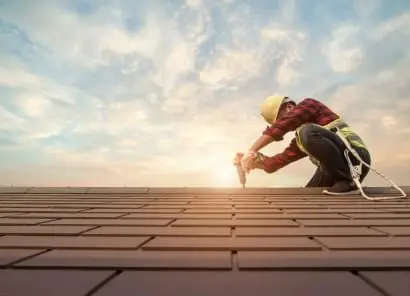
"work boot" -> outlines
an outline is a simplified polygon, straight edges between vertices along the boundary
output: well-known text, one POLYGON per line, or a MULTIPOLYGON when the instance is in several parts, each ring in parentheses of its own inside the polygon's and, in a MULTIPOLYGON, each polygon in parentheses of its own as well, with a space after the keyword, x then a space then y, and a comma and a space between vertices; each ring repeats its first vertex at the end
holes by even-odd
POLYGON ((337 181, 332 187, 328 189, 323 191, 323 193, 331 195, 341 195, 358 194, 359 192, 358 188, 357 187, 354 183, 347 180, 340 180, 342 181, 337 181))

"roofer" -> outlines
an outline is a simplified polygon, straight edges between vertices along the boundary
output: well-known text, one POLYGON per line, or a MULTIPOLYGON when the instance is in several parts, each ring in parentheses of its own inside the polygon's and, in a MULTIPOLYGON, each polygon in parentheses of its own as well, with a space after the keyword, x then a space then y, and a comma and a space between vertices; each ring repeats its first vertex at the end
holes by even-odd
POLYGON ((363 141, 340 116, 323 103, 313 98, 306 98, 298 103, 285 96, 268 96, 261 106, 261 115, 269 125, 251 147, 247 153, 237 153, 234 162, 236 164, 240 163, 247 174, 254 169, 261 169, 268 173, 273 173, 290 164, 307 156, 317 167, 316 171, 305 187, 326 187, 325 193, 337 195, 351 193, 358 190, 357 182, 361 183, 369 172, 369 167, 361 166, 361 162, 351 154, 356 152, 361 159, 370 166, 371 159, 370 154, 363 141), (295 130, 295 136, 284 151, 272 156, 267 156, 258 151, 271 143, 283 140, 284 135, 295 130), (354 182, 351 169, 359 166, 360 170, 356 172, 356 183, 354 182), (346 150, 348 144, 353 151, 346 150), (352 164, 349 166, 349 159, 352 164))

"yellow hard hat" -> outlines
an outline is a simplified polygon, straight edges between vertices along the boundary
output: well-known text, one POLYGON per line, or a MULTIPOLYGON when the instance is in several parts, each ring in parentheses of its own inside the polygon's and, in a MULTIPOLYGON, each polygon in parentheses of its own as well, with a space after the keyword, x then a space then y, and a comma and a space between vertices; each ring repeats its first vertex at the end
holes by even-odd
POLYGON ((288 100, 288 96, 282 96, 277 95, 273 96, 268 96, 262 104, 261 107, 261 114, 264 119, 270 124, 273 124, 277 119, 277 118, 281 105, 288 100))

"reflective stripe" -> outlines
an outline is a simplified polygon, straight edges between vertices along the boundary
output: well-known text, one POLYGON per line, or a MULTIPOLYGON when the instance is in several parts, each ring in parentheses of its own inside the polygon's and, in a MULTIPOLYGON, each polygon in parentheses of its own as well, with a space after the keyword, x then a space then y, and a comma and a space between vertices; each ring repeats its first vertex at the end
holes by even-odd
MULTIPOLYGON (((322 128, 336 132, 332 129, 338 129, 342 134, 354 148, 359 148, 357 147, 368 149, 360 137, 356 134, 342 118, 339 118, 335 120, 324 126, 316 125, 322 128)), ((319 167, 320 162, 307 152, 307 150, 303 146, 300 137, 299 133, 301 129, 304 125, 303 125, 296 129, 296 142, 299 149, 303 152, 308 155, 312 163, 319 167)))

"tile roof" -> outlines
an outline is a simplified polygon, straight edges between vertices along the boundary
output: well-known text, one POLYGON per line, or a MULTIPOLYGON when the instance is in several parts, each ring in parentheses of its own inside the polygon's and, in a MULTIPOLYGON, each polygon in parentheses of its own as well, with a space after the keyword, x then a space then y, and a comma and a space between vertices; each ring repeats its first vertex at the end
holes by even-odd
MULTIPOLYGON (((0 192, 0 295, 114 296, 119 295, 199 295, 236 295, 273 295, 274 291, 281 291, 276 295, 374 295, 407 296, 410 289, 410 200, 369 201, 357 196, 336 197, 322 196, 318 188, 247 188, 243 189, 193 188, 89 188, 1 187, 0 192)), ((365 188, 371 195, 391 195, 392 191, 387 188, 365 188)), ((410 187, 404 187, 405 192, 410 193, 410 187)))

